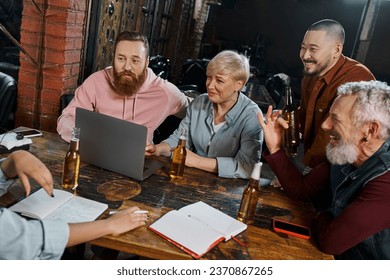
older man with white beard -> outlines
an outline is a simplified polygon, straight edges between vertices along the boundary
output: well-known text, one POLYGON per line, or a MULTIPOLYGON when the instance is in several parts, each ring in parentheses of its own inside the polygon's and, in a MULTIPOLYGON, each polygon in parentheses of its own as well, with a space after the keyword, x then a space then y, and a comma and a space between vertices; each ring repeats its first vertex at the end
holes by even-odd
POLYGON ((376 81, 346 83, 338 88, 337 97, 332 105, 328 116, 322 124, 322 129, 329 134, 330 139, 326 152, 328 161, 321 164, 312 169, 308 174, 302 175, 286 156, 281 146, 281 136, 284 128, 287 124, 278 116, 279 112, 272 113, 272 107, 268 110, 265 123, 260 115, 259 120, 262 127, 269 152, 264 157, 278 177, 288 195, 296 199, 321 198, 323 208, 318 213, 316 229, 319 244, 321 249, 326 253, 332 254, 339 259, 390 259, 390 101, 390 87, 385 83, 376 81))

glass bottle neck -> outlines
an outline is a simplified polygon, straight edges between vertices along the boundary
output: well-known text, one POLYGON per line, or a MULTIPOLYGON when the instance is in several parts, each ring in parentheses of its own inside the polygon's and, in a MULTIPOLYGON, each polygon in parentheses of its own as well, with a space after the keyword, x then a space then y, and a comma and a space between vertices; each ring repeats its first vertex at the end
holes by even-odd
POLYGON ((78 151, 79 149, 79 139, 75 138, 70 140, 69 149, 71 151, 78 151))
POLYGON ((186 128, 182 128, 180 131, 179 142, 180 140, 181 139, 187 140, 186 139, 187 129, 186 128))
POLYGON ((184 138, 185 139, 179 138, 178 145, 178 146, 185 147, 186 143, 186 139, 184 138))
POLYGON ((258 190, 259 188, 259 180, 258 180, 251 178, 250 179, 248 183, 248 188, 253 189, 254 189, 258 190))
POLYGON ((286 85, 285 96, 285 104, 291 106, 292 106, 293 102, 292 98, 291 87, 287 86, 286 85))

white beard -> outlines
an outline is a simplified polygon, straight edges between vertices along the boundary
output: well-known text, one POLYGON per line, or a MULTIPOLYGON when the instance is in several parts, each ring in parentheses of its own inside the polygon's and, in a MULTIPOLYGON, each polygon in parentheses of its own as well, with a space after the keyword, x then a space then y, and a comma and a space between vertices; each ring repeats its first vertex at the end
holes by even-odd
POLYGON ((335 165, 339 165, 350 164, 354 163, 357 159, 358 158, 358 154, 357 147, 353 144, 340 141, 339 145, 334 147, 329 143, 326 148, 326 154, 329 161, 331 163, 335 165))

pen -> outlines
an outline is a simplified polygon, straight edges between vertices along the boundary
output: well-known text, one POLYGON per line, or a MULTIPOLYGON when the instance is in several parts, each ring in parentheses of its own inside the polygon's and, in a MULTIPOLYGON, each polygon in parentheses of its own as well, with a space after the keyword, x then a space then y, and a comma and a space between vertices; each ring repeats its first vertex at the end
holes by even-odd
POLYGON ((136 210, 138 211, 134 211, 133 213, 138 214, 146 214, 149 212, 146 210, 136 210))
MULTIPOLYGON (((149 212, 146 210, 136 210, 138 211, 134 211, 133 213, 138 214, 146 214, 149 212)), ((118 210, 110 210, 109 213, 109 215, 112 215, 118 212, 118 210)))

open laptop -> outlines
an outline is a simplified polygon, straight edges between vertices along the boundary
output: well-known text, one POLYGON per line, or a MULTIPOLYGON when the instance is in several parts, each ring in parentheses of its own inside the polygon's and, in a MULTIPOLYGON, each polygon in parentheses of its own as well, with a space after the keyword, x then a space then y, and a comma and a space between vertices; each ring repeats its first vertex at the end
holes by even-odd
POLYGON ((164 163, 155 159, 144 157, 147 135, 147 128, 144 126, 99 113, 80 108, 76 108, 76 127, 80 127, 80 150, 81 160, 97 166, 138 180, 142 180, 146 178, 162 167, 164 163))

